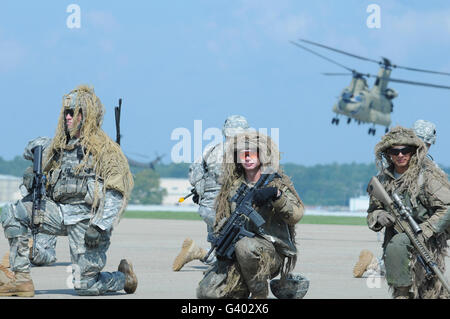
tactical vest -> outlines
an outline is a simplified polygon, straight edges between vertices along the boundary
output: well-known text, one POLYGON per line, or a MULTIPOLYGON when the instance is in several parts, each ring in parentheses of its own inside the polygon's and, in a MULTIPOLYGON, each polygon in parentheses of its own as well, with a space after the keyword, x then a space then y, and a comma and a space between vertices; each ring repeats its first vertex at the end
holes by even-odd
MULTIPOLYGON (((88 182, 91 180, 95 180, 95 175, 92 169, 88 168, 76 174, 75 171, 76 167, 80 164, 84 157, 84 153, 81 145, 77 145, 73 150, 65 150, 58 156, 62 156, 61 166, 58 168, 52 171, 49 177, 49 196, 56 202, 64 204, 82 204, 86 203, 85 198, 88 192, 88 182)), ((92 162, 92 158, 89 158, 88 162, 92 162)))

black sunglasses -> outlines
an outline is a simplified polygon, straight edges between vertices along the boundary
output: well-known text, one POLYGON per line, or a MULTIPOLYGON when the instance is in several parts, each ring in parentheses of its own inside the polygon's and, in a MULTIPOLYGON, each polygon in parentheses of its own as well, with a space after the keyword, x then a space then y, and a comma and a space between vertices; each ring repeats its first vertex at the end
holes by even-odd
POLYGON ((74 115, 74 110, 72 109, 66 109, 64 113, 65 116, 67 116, 67 114, 70 114, 71 117, 75 116, 74 115))
POLYGON ((399 148, 401 149, 396 149, 392 148, 388 150, 388 154, 391 155, 397 156, 401 153, 404 155, 409 154, 415 151, 416 149, 415 147, 411 146, 406 146, 408 147, 399 148))

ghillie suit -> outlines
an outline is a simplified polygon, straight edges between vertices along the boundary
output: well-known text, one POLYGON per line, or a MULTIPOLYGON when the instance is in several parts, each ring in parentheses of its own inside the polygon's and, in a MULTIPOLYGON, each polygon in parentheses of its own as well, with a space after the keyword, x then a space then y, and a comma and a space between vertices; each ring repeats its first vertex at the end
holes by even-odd
MULTIPOLYGON (((412 209, 412 216, 422 229, 426 245, 442 272, 445 273, 445 258, 447 246, 445 230, 441 225, 450 208, 450 186, 446 174, 435 165, 427 156, 427 149, 423 141, 416 136, 412 130, 401 127, 395 127, 381 139, 375 148, 376 163, 380 171, 378 178, 388 193, 397 192, 403 199, 404 203, 412 209), (411 155, 408 168, 400 177, 395 178, 394 165, 387 151, 395 145, 413 146, 417 149, 411 155)), ((433 298, 447 298, 448 294, 436 277, 426 279, 424 267, 418 262, 418 254, 413 248, 405 233, 396 233, 393 226, 386 227, 383 246, 386 271, 386 278, 394 297, 433 298)), ((377 217, 385 211, 383 204, 371 197, 367 218, 369 228, 375 231, 380 231, 383 227, 378 222, 377 217)))
POLYGON ((122 194, 125 199, 116 222, 119 222, 133 187, 133 180, 127 160, 119 146, 101 128, 105 109, 100 100, 95 94, 93 89, 82 85, 63 97, 63 103, 58 122, 55 135, 49 147, 44 152, 44 173, 50 176, 61 167, 61 153, 65 150, 72 150, 80 145, 83 152, 81 162, 75 169, 75 174, 91 171, 95 173, 95 182, 92 201, 92 213, 99 205, 99 199, 103 197, 107 189, 115 190, 122 194), (73 111, 74 124, 71 129, 67 128, 65 117, 68 110, 73 111), (76 143, 68 143, 75 138, 78 131, 80 137, 76 143), (80 114, 82 119, 78 121, 80 114))
POLYGON ((264 234, 259 234, 252 223, 247 223, 247 229, 257 234, 254 238, 243 237, 235 244, 235 258, 231 261, 218 258, 218 263, 208 270, 204 278, 199 284, 197 294, 198 298, 246 298, 251 294, 251 298, 265 298, 268 294, 268 280, 280 274, 283 279, 294 267, 298 256, 295 241, 295 224, 303 217, 304 206, 289 178, 282 171, 279 167, 279 154, 277 146, 268 136, 255 132, 250 132, 237 135, 227 145, 223 160, 222 187, 216 201, 216 218, 215 229, 217 233, 237 206, 232 199, 240 185, 244 183, 251 187, 255 184, 246 181, 243 167, 237 160, 238 151, 251 149, 258 151, 261 173, 266 174, 277 172, 281 178, 276 178, 266 187, 275 187, 282 192, 280 198, 260 206, 252 205, 264 219, 264 234))
MULTIPOLYGON (((37 213, 40 220, 39 233, 57 236, 68 236, 72 264, 73 282, 76 293, 80 295, 100 295, 105 293, 124 289, 129 293, 136 289, 137 281, 130 262, 122 261, 117 272, 101 272, 106 263, 106 253, 110 245, 110 239, 114 224, 118 222, 127 202, 133 185, 133 181, 126 158, 118 145, 101 130, 104 108, 92 89, 86 86, 80 86, 63 97, 63 103, 55 136, 49 144, 45 138, 37 139, 29 143, 25 151, 25 158, 30 157, 34 145, 46 145, 43 155, 43 171, 47 178, 46 193, 41 203, 42 210, 37 213)), ((15 204, 4 206, 0 219, 10 246, 10 266, 17 279, 0 286, 0 296, 8 296, 15 295, 30 296, 34 295, 34 286, 31 278, 28 242, 33 195, 29 194, 15 204)))

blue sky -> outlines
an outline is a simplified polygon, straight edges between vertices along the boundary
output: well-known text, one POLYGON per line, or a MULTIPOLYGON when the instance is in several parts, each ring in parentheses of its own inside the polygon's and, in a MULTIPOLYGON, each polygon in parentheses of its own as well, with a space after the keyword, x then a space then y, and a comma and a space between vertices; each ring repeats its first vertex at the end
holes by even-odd
MULTIPOLYGON (((246 116, 253 128, 278 128, 282 161, 308 165, 334 163, 370 163, 374 160, 373 149, 385 130, 379 126, 375 137, 367 135, 368 126, 347 125, 343 119, 338 127, 331 125, 332 107, 341 91, 351 81, 350 77, 325 77, 321 72, 342 72, 340 68, 294 46, 288 41, 304 38, 375 59, 385 56, 400 65, 450 72, 450 4, 446 1, 376 1, 315 1, 264 0, 118 1, 7 1, 2 1, 0 16, 1 151, 0 156, 7 160, 21 154, 27 142, 36 136, 53 136, 63 95, 80 84, 91 84, 107 109, 103 128, 114 139, 115 133, 113 109, 119 97, 123 98, 121 125, 123 150, 131 157, 141 160, 154 157, 155 153, 166 154, 164 162, 170 162, 171 149, 179 142, 170 138, 175 128, 185 128, 193 133, 195 120, 202 120, 203 129, 220 128, 228 115, 239 114, 246 116), (66 22, 71 13, 65 11, 70 4, 77 4, 81 10, 81 28, 68 29, 66 22), (366 21, 370 13, 365 11, 371 3, 380 6, 381 28, 368 28, 366 21)), ((450 166, 450 90, 444 90, 389 83, 400 94, 394 101, 393 125, 411 126, 419 118, 433 121, 438 127, 437 143, 430 152, 439 164, 450 166)), ((418 73, 395 69, 392 74, 393 78, 450 85, 450 77, 418 73)), ((359 71, 376 74, 378 67, 374 64, 318 49, 321 53, 359 71)))

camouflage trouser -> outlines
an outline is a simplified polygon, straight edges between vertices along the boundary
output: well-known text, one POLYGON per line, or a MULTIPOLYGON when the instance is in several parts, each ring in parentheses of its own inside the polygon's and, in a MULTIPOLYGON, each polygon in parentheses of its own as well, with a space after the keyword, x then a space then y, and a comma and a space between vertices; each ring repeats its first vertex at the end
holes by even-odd
POLYGON ((197 297, 202 299, 207 298, 247 298, 251 293, 251 297, 268 296, 268 281, 276 276, 279 272, 282 265, 282 258, 276 251, 272 243, 260 237, 248 238, 250 237, 244 237, 237 242, 235 248, 235 261, 218 260, 205 274, 197 289, 197 297))
MULTIPOLYGON (((199 214, 205 222, 207 226, 207 240, 208 242, 212 242, 212 237, 214 233, 214 228, 213 228, 215 221, 215 211, 212 209, 206 206, 200 205, 199 208, 198 212, 199 214)), ((216 259, 215 254, 211 254, 205 263, 209 265, 216 261, 216 259)))
MULTIPOLYGON (((118 291, 124 289, 125 279, 125 275, 120 272, 101 272, 106 263, 106 252, 110 244, 111 231, 104 232, 101 237, 100 242, 98 247, 94 249, 86 248, 84 241, 84 236, 89 224, 89 220, 85 219, 72 225, 64 225, 62 213, 58 205, 48 199, 43 202, 45 209, 44 218, 39 230, 40 233, 56 236, 68 236, 72 266, 73 282, 76 293, 80 295, 99 295, 111 291, 118 291)), ((30 272, 29 247, 28 249, 29 233, 29 228, 31 216, 31 202, 25 198, 14 205, 7 205, 3 208, 0 220, 3 226, 5 235, 9 242, 10 246, 10 266, 12 271, 19 272, 30 272)))
POLYGON ((386 270, 386 280, 389 285, 395 287, 406 287, 412 285, 412 276, 410 264, 411 264, 411 251, 413 247, 409 239, 405 233, 401 233, 393 236, 386 245, 384 252, 384 262, 386 270))
POLYGON ((57 240, 57 236, 43 233, 38 233, 35 238, 36 238, 34 243, 35 255, 31 262, 33 265, 40 266, 44 266, 49 265, 55 262, 57 258, 56 257, 56 251, 55 251, 57 240))

